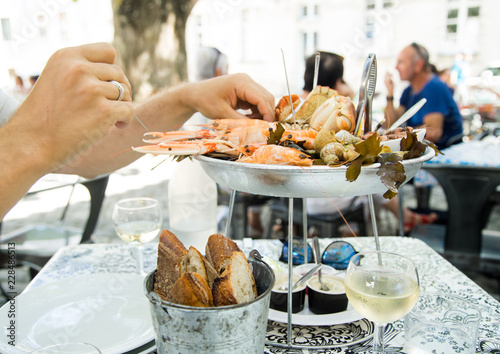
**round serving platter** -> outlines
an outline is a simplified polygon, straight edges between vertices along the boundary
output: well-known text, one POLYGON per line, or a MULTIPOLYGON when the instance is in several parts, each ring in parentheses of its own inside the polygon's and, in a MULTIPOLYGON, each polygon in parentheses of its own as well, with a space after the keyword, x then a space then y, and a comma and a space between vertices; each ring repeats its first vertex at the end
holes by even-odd
MULTIPOLYGON (((199 161, 206 173, 216 182, 222 186, 244 192, 261 195, 280 197, 307 198, 336 197, 347 197, 373 194, 386 192, 387 188, 381 181, 377 173, 380 167, 379 163, 363 166, 360 174, 356 181, 350 182, 346 180, 346 166, 331 167, 327 166, 315 166, 307 167, 245 163, 230 161, 199 155, 194 157, 199 161)), ((436 155, 433 149, 427 148, 425 154, 417 158, 403 161, 406 177, 405 183, 412 179, 425 161, 429 160, 436 155)))

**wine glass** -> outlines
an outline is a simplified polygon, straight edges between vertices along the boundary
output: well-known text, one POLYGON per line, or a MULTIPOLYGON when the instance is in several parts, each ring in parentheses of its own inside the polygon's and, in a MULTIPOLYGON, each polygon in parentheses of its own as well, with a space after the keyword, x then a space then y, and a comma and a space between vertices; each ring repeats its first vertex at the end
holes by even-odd
POLYGON ((403 317, 412 310, 418 299, 420 291, 418 274, 414 262, 409 258, 398 254, 380 251, 372 251, 354 255, 349 262, 345 279, 346 294, 350 303, 354 309, 366 318, 374 322, 375 326, 372 353, 384 353, 384 343, 383 338, 385 325, 403 317))
POLYGON ((162 216, 158 201, 151 198, 139 197, 141 198, 131 198, 120 200, 115 205, 112 214, 112 218, 115 229, 120 238, 136 247, 137 255, 136 259, 137 263, 137 274, 145 275, 143 268, 143 243, 151 241, 159 234, 162 223, 162 216))

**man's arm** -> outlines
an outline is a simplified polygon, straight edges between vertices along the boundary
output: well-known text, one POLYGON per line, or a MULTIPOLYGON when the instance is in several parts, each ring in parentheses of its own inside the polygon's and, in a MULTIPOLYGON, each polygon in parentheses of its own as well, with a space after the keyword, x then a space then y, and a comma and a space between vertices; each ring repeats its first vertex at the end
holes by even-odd
POLYGON ((114 64, 115 51, 109 44, 100 43, 59 50, 49 60, 34 88, 24 102, 6 124, 0 128, 0 160, 2 164, 0 171, 0 220, 40 177, 70 162, 77 156, 87 151, 90 146, 97 143, 116 124, 126 124, 132 114, 130 87, 126 78, 121 69, 114 64), (109 80, 114 80, 121 83, 125 92, 124 101, 117 101, 118 90, 109 80))
POLYGON ((400 105, 397 109, 394 106, 394 85, 391 74, 387 73, 384 80, 385 84, 387 88, 387 102, 385 110, 385 117, 384 128, 387 129, 406 111, 406 107, 400 105))
POLYGON ((435 142, 439 141, 442 136, 443 132, 444 116, 443 114, 434 112, 435 113, 430 113, 424 116, 423 120, 426 130, 426 134, 425 138, 431 142, 435 142))
MULTIPOLYGON (((274 97, 266 90, 245 74, 233 74, 194 83, 185 84, 159 93, 135 106, 135 113, 150 131, 168 131, 177 129, 196 112, 201 112, 205 117, 216 119, 231 118, 235 119, 249 118, 235 111, 238 109, 252 109, 252 118, 262 118, 268 121, 274 121, 274 97)), ((77 174, 88 178, 113 171, 129 164, 144 155, 130 150, 132 146, 144 145, 142 138, 146 131, 135 119, 124 129, 113 128, 107 135, 100 144, 96 145, 87 153, 72 163, 56 171, 60 173, 66 173, 77 174)))
POLYGON ((395 108, 393 103, 393 99, 389 99, 388 98, 387 103, 385 110, 385 117, 384 128, 387 129, 399 118, 400 118, 405 111, 406 111, 406 107, 400 105, 399 107, 395 108))

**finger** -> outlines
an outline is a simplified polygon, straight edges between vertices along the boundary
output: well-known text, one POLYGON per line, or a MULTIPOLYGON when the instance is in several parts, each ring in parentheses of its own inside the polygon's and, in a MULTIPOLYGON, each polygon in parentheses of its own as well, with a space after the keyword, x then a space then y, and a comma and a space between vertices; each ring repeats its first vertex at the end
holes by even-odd
POLYGON ((115 123, 114 125, 118 128, 122 129, 128 126, 132 120, 133 118, 133 104, 129 102, 125 102, 121 101, 123 102, 116 102, 115 107, 115 116, 115 123))
POLYGON ((252 106, 256 107, 259 112, 264 120, 271 122, 275 121, 274 106, 274 97, 269 93, 265 90, 249 90, 242 92, 238 93, 238 98, 243 101, 248 102, 252 106))
POLYGON ((132 100, 131 96, 131 92, 128 85, 124 83, 117 81, 116 81, 121 87, 123 91, 123 93, 121 99, 120 98, 120 89, 119 89, 117 84, 110 82, 103 82, 103 85, 105 85, 105 97, 110 100, 122 101, 126 101, 131 102, 132 100))
POLYGON ((114 80, 124 82, 123 77, 124 79, 125 75, 123 71, 118 65, 105 63, 89 63, 88 70, 95 76, 99 79, 103 81, 109 81, 114 80))
POLYGON ((91 67, 92 73, 99 79, 103 81, 111 81, 113 80, 121 83, 126 85, 131 93, 132 92, 130 83, 128 79, 123 72, 123 71, 118 65, 112 64, 97 63, 93 63, 90 67, 91 67))
POLYGON ((79 47, 82 55, 91 62, 100 63, 104 63, 113 64, 116 56, 116 52, 112 46, 108 43, 94 43, 90 44, 86 44, 79 47))

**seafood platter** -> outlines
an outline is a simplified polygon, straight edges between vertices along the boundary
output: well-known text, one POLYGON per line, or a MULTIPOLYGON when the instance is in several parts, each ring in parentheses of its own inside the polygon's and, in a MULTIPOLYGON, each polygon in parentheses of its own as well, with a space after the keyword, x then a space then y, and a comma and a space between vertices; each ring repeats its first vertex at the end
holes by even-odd
POLYGON ((310 198, 321 197, 345 197, 388 192, 386 197, 390 198, 397 194, 397 189, 412 178, 424 163, 436 155, 431 143, 424 141, 425 129, 400 128, 389 132, 370 132, 366 134, 355 134, 356 118, 355 107, 350 98, 339 95, 335 90, 325 86, 317 86, 302 103, 297 95, 284 96, 278 103, 275 109, 276 122, 272 123, 255 119, 229 119, 213 120, 210 124, 194 127, 197 129, 166 132, 147 132, 143 140, 149 145, 134 147, 135 151, 157 155, 168 155, 180 158, 191 156, 198 160, 208 175, 222 186, 244 192, 269 196, 310 198))

